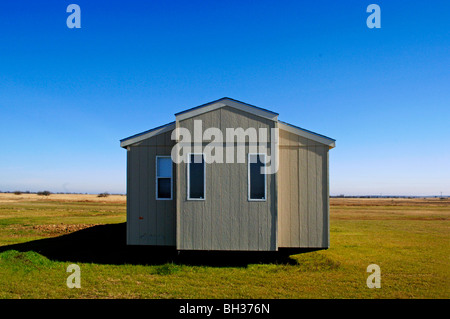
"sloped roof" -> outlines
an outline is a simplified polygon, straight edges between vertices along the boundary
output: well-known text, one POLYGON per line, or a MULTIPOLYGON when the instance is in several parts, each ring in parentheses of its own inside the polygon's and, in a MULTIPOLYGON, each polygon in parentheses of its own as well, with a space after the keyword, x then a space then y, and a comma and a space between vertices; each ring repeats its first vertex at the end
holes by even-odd
POLYGON ((311 131, 291 124, 278 120, 279 126, 279 128, 290 132, 297 135, 310 139, 323 144, 327 145, 331 148, 330 149, 335 147, 335 142, 336 140, 326 136, 311 131))
POLYGON ((250 113, 272 120, 276 121, 279 114, 275 112, 259 107, 240 101, 231 98, 225 97, 220 99, 210 102, 179 112, 175 114, 177 120, 182 120, 217 109, 225 106, 229 106, 250 113))
MULTIPOLYGON (((278 123, 279 128, 288 131, 292 133, 318 142, 327 145, 331 148, 335 147, 335 140, 326 136, 316 133, 294 125, 278 120, 278 113, 230 98, 226 97, 195 107, 179 112, 175 114, 177 120, 179 121, 193 117, 226 106, 234 107, 243 111, 254 114, 261 117, 272 120, 278 123)), ((120 146, 125 148, 130 145, 134 144, 146 139, 175 129, 175 121, 120 140, 120 146)))
POLYGON ((124 148, 135 143, 137 143, 141 141, 149 138, 172 130, 175 129, 175 121, 164 125, 148 130, 120 140, 120 146, 124 148))

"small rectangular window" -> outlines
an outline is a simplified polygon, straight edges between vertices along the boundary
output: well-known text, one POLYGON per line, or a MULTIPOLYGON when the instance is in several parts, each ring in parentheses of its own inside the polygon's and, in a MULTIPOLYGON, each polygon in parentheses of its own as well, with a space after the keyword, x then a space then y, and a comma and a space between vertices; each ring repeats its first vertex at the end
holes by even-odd
POLYGON ((157 156, 156 159, 156 200, 172 200, 172 160, 170 156, 157 156))
POLYGON ((187 187, 188 187, 187 191, 189 200, 205 200, 205 163, 203 154, 189 154, 189 161, 187 165, 187 171, 188 179, 187 187))
POLYGON ((248 199, 251 201, 266 201, 266 174, 263 174, 262 169, 265 165, 265 154, 249 154, 248 159, 248 199))

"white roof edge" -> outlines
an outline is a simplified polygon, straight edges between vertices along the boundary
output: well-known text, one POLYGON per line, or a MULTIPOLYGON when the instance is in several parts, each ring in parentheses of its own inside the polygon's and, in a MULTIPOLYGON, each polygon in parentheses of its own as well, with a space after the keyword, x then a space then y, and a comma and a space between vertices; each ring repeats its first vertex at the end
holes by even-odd
POLYGON ((125 148, 130 145, 137 143, 149 138, 175 129, 175 122, 173 122, 162 126, 158 127, 149 131, 124 139, 120 141, 120 146, 124 148, 125 148))
POLYGON ((330 149, 335 147, 335 140, 316 134, 288 124, 278 121, 279 128, 294 134, 307 138, 325 145, 329 146, 330 149))
POLYGON ((179 121, 183 120, 209 112, 220 108, 225 106, 229 106, 240 110, 249 113, 277 122, 278 114, 256 107, 251 106, 241 102, 233 100, 226 98, 220 100, 191 110, 180 114, 176 115, 176 120, 179 121))

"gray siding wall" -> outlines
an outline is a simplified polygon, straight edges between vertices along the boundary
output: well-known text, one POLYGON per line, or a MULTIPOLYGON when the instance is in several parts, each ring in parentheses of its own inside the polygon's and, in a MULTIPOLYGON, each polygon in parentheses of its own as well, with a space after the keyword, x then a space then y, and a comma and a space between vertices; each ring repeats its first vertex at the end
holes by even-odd
MULTIPOLYGON (((248 170, 247 163, 248 143, 245 145, 246 152, 245 163, 236 163, 236 151, 235 155, 235 164, 217 163, 206 164, 206 188, 205 201, 187 201, 187 164, 183 163, 177 165, 177 216, 177 248, 181 250, 260 250, 265 251, 277 249, 276 182, 276 175, 267 175, 267 199, 263 202, 254 202, 248 201, 248 170)), ((226 128, 265 128, 269 129, 275 127, 275 122, 228 107, 224 107, 192 118, 177 122, 177 126, 188 128, 193 133, 194 120, 202 119, 203 131, 209 127, 218 127, 225 134, 226 128)))
POLYGON ((175 229, 176 175, 176 169, 173 164, 173 200, 156 200, 156 155, 171 155, 171 150, 174 143, 171 139, 171 132, 167 132, 147 139, 139 143, 129 147, 127 154, 127 244, 132 245, 162 245, 175 246, 175 229))
POLYGON ((329 247, 329 198, 328 175, 328 146, 316 142, 280 129, 279 134, 279 152, 280 158, 278 199, 278 247, 300 247, 323 248, 329 247))

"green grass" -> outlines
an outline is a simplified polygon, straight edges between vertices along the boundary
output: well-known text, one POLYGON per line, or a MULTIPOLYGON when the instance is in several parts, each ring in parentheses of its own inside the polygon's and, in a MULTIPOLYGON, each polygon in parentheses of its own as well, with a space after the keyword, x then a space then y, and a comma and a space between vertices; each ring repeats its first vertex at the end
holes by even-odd
POLYGON ((19 202, 0 203, 0 258, 0 298, 446 298, 450 297, 449 260, 450 253, 449 206, 406 205, 402 206, 344 206, 332 206, 331 221, 331 249, 290 256, 296 262, 286 263, 252 263, 242 266, 219 266, 197 265, 169 262, 150 264, 120 264, 88 263, 74 259, 65 261, 52 260, 37 251, 4 250, 3 246, 62 236, 58 231, 47 231, 43 225, 102 224, 121 223, 125 221, 125 203, 59 202, 19 202), (374 263, 381 267, 381 289, 370 289, 366 287, 367 266, 374 263), (65 269, 74 262, 81 267, 81 289, 69 289, 66 285, 68 274, 65 269))

